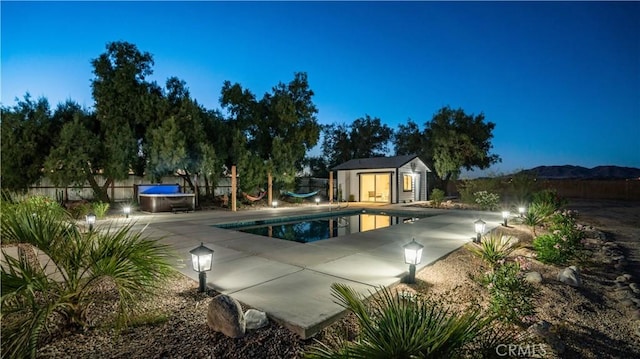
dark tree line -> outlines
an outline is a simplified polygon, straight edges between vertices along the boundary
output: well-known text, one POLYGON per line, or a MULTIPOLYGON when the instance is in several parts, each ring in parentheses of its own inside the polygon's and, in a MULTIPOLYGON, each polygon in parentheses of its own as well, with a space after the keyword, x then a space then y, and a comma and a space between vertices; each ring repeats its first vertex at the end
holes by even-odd
POLYGON ((438 111, 422 130, 412 120, 395 130, 368 115, 349 124, 320 125, 306 73, 295 73, 290 83, 279 83, 260 98, 237 83, 225 82, 220 93, 220 110, 206 109, 191 96, 185 82, 176 77, 168 78, 163 87, 147 79, 153 72, 153 56, 126 42, 107 43, 105 52, 91 61, 94 73, 91 82, 94 110, 87 110, 71 100, 60 104, 52 111, 46 98, 33 99, 27 94, 13 106, 1 108, 2 152, 1 180, 3 189, 23 191, 46 175, 58 186, 72 186, 89 182, 97 199, 109 201, 107 189, 115 181, 128 178, 131 172, 155 182, 169 174, 178 174, 196 194, 203 186, 207 195, 232 165, 237 165, 241 190, 251 192, 266 185, 267 173, 272 173, 276 188, 294 190, 296 176, 307 165, 313 175, 324 177, 332 167, 350 159, 390 155, 389 146, 393 144, 396 154, 417 153, 433 169, 444 185, 459 174, 462 168, 486 168, 499 160, 498 155, 490 154, 493 123, 484 121, 484 115, 466 115, 463 110, 446 107, 438 111), (306 158, 308 151, 317 144, 322 132, 322 157, 306 158))

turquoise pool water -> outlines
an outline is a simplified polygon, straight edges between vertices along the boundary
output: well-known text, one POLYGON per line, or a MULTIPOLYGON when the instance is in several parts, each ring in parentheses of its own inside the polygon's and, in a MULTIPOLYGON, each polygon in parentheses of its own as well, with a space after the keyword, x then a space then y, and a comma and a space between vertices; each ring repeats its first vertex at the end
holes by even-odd
POLYGON ((264 236, 303 243, 307 243, 351 234, 384 228, 418 220, 430 215, 421 213, 381 212, 350 211, 329 214, 297 217, 290 217, 249 222, 215 225, 219 227, 264 236))

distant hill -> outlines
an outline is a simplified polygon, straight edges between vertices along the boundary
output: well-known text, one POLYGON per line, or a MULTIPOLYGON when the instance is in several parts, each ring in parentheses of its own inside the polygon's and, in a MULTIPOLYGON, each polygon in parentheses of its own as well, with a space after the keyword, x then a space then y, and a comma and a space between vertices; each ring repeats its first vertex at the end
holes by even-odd
POLYGON ((540 166, 524 171, 534 174, 537 178, 546 179, 636 179, 640 178, 640 168, 613 166, 599 166, 592 168, 587 168, 579 166, 563 165, 565 166, 540 166))

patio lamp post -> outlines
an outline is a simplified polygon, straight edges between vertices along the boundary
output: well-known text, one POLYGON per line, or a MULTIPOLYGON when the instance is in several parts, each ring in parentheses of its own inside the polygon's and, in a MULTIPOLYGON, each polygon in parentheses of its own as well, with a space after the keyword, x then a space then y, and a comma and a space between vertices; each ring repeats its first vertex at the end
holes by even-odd
POLYGON ((87 223, 89 227, 89 231, 92 231, 95 223, 96 221, 96 215, 92 213, 90 213, 85 216, 86 223, 87 223))
POLYGON ((320 198, 319 197, 315 197, 315 201, 316 205, 319 205, 320 201, 320 198))
POLYGON ((474 227, 476 235, 475 241, 473 242, 480 243, 481 241, 481 237, 485 230, 486 223, 482 219, 478 219, 478 220, 474 222, 474 227))
POLYGON ((503 222, 503 226, 508 227, 508 219, 510 215, 510 211, 502 211, 503 222))
POLYGON ((127 206, 123 207, 123 213, 125 214, 125 218, 129 218, 129 216, 131 212, 131 208, 130 206, 127 206))
POLYGON ((205 292, 206 288, 206 272, 211 270, 212 266, 213 256, 214 250, 208 248, 204 246, 202 242, 200 246, 190 251, 191 256, 192 260, 192 264, 193 270, 199 273, 199 287, 198 292, 205 292))
POLYGON ((409 265, 409 273, 407 277, 405 282, 411 284, 415 283, 415 279, 416 265, 421 262, 422 253, 424 246, 414 240, 416 239, 414 237, 411 242, 408 243, 403 246, 404 250, 404 255, 405 263, 409 265))
POLYGON ((277 208, 278 206, 278 202, 279 201, 276 200, 272 201, 272 206, 273 208, 277 208))

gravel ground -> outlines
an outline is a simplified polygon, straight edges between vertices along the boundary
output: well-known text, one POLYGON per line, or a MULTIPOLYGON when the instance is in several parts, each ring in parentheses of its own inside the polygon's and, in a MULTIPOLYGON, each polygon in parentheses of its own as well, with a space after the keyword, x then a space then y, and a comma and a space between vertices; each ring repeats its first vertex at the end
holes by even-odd
MULTIPOLYGON (((580 211, 579 223, 593 226, 607 235, 606 240, 594 240, 590 242, 591 253, 579 263, 582 272, 583 286, 577 289, 557 282, 556 277, 561 268, 544 265, 534 260, 531 267, 542 274, 544 281, 540 286, 540 297, 535 300, 538 311, 537 318, 551 323, 553 331, 564 345, 564 350, 559 354, 548 352, 546 357, 581 358, 625 358, 640 357, 640 316, 637 307, 629 306, 619 297, 615 280, 622 274, 628 273, 634 282, 640 282, 639 264, 640 256, 640 203, 603 201, 580 201, 571 203, 568 207, 580 211), (609 240, 620 245, 626 257, 626 262, 619 266, 607 259, 601 249, 609 240)), ((297 358, 317 340, 330 344, 340 338, 353 339, 357 334, 357 326, 350 315, 318 334, 315 339, 304 341, 273 321, 265 328, 250 332, 242 339, 230 339, 219 333, 212 333, 206 326, 206 309, 208 302, 215 293, 197 294, 197 283, 184 277, 178 277, 170 282, 166 290, 145 304, 147 323, 118 333, 98 327, 104 318, 97 314, 95 322, 97 326, 84 333, 64 333, 50 339, 37 353, 40 358, 297 358)), ((417 291, 435 297, 446 298, 454 308, 464 308, 474 300, 486 304, 486 291, 471 278, 480 273, 481 261, 462 248, 417 273, 415 286, 399 285, 400 289, 417 291)), ((518 237, 526 246, 517 253, 530 257, 532 237, 527 227, 515 225, 506 232, 518 237)))

